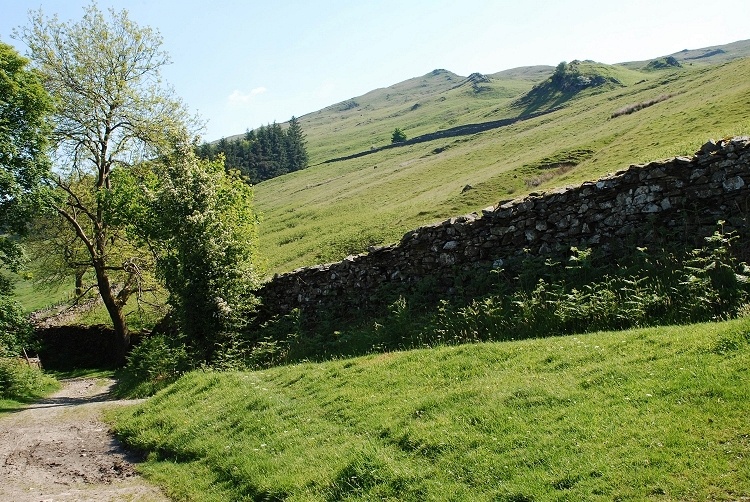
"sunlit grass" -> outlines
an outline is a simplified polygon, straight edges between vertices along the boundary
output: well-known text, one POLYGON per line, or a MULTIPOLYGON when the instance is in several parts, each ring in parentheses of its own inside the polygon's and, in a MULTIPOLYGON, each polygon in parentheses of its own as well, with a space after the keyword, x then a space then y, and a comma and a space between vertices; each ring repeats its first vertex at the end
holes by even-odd
POLYGON ((54 377, 44 373, 36 367, 28 366, 25 361, 13 358, 0 358, 0 415, 20 410, 30 403, 50 394, 60 388, 60 384, 54 377))
POLYGON ((32 312, 61 302, 70 300, 73 295, 73 284, 65 285, 40 285, 31 280, 19 275, 6 272, 6 274, 13 283, 14 289, 13 293, 15 300, 19 302, 25 312, 32 312))
POLYGON ((116 430, 130 445, 151 453, 141 470, 173 496, 182 500, 554 500, 647 500, 734 500, 750 496, 750 438, 747 431, 748 369, 750 362, 750 319, 722 323, 656 328, 512 342, 480 344, 381 354, 318 364, 303 364, 250 373, 191 373, 144 404, 112 415, 116 430))

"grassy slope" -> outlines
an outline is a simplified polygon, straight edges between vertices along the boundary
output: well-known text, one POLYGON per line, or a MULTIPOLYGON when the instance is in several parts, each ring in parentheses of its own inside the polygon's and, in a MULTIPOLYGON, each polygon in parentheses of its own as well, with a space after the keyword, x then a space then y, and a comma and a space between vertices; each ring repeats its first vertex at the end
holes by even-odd
POLYGON ((117 412, 115 429, 129 444, 153 453, 141 469, 179 500, 647 500, 737 500, 750 495, 750 442, 746 406, 750 397, 750 318, 729 322, 434 349, 374 355, 350 360, 301 365, 247 373, 191 373, 141 406, 117 412))
POLYGON ((481 83, 476 90, 466 78, 444 70, 436 70, 421 77, 414 78, 389 87, 372 91, 364 95, 304 116, 300 119, 308 138, 308 147, 312 165, 333 158, 368 149, 374 145, 389 144, 393 129, 400 127, 411 137, 463 124, 468 120, 486 115, 492 112, 491 106, 519 96, 531 88, 534 82, 521 78, 496 79, 489 83, 481 83), (358 105, 350 108, 354 102, 358 105))
MULTIPOLYGON (((447 139, 383 151, 357 159, 317 166, 256 185, 256 203, 263 217, 259 248, 266 251, 269 272, 284 272, 300 266, 341 259, 350 252, 363 250, 368 244, 394 242, 410 228, 470 212, 529 192, 594 179, 632 164, 692 152, 709 138, 749 132, 750 121, 750 58, 714 66, 697 66, 673 70, 642 72, 622 67, 602 68, 627 86, 586 90, 563 104, 565 109, 508 127, 466 137, 447 139), (571 149, 590 149, 594 153, 576 168, 535 188, 525 184, 542 173, 532 165, 571 149), (652 99, 664 94, 675 94, 672 98, 633 114, 610 119, 611 113, 626 106, 652 99), (463 194, 461 189, 468 184, 475 188, 463 194)), ((518 75, 505 76, 508 80, 492 81, 492 91, 475 93, 469 84, 445 91, 438 87, 418 100, 425 104, 410 112, 413 100, 404 99, 397 107, 375 108, 367 110, 328 111, 328 129, 314 122, 315 114, 302 118, 314 162, 367 149, 370 144, 386 144, 393 127, 402 127, 411 136, 454 125, 517 116, 525 110, 516 100, 531 89, 533 82, 518 75), (402 116, 392 117, 395 109, 407 110, 402 116), (358 126, 356 121, 369 122, 358 126)), ((371 92, 371 102, 386 101, 389 89, 371 92)), ((356 101, 366 107, 364 97, 356 101)))
POLYGON ((55 286, 45 287, 36 285, 31 281, 20 276, 9 272, 5 272, 14 285, 14 297, 21 305, 25 312, 31 312, 65 301, 72 299, 74 287, 72 283, 68 286, 55 286))

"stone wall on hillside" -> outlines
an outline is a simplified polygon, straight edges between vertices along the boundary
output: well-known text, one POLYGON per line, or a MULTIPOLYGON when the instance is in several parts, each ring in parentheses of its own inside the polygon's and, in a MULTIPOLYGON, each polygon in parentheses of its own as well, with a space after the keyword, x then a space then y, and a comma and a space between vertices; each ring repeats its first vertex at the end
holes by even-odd
POLYGON ((569 253, 571 247, 596 248, 605 255, 616 255, 641 246, 659 245, 667 241, 700 247, 702 239, 716 231, 718 220, 723 220, 725 231, 737 230, 741 238, 738 249, 748 251, 750 244, 750 137, 739 137, 729 140, 709 141, 692 157, 680 157, 631 167, 600 180, 502 202, 481 211, 410 231, 397 244, 373 249, 369 253, 348 257, 341 262, 304 268, 276 276, 259 291, 267 315, 284 314, 297 307, 308 312, 370 307, 378 302, 380 290, 396 285, 407 288, 429 278, 432 287, 447 295, 468 269, 498 267, 524 253, 539 255, 560 255, 569 253))
POLYGON ((41 344, 38 355, 44 368, 50 370, 66 371, 78 368, 117 368, 117 339, 113 329, 103 325, 86 326, 76 325, 41 326, 36 328, 36 335, 41 344))

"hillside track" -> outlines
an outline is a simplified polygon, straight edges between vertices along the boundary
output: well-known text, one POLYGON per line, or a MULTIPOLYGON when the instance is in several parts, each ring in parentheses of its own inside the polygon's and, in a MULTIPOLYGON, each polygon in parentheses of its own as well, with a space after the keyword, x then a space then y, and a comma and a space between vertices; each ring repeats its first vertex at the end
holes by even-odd
POLYGON ((19 502, 117 501, 132 500, 157 502, 168 500, 158 489, 148 484, 135 473, 133 463, 138 459, 126 451, 109 432, 108 426, 101 421, 101 413, 106 408, 138 402, 110 399, 110 392, 115 381, 107 379, 73 379, 63 381, 63 388, 50 397, 0 419, 0 500, 19 502))

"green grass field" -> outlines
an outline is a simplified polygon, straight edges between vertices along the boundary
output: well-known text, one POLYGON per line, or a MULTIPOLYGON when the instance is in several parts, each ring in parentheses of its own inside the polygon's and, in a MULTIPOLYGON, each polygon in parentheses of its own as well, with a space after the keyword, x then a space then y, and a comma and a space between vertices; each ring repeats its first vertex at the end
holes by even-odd
POLYGON ((115 431, 130 445, 150 454, 140 470, 178 500, 457 500, 477 501, 576 500, 743 500, 750 495, 750 430, 748 426, 750 347, 750 318, 727 322, 388 353, 317 364, 304 364, 246 373, 192 372, 145 403, 110 415, 115 431))
POLYGON ((70 300, 73 295, 73 284, 68 285, 48 286, 39 285, 19 275, 8 272, 4 272, 14 286, 14 299, 20 303, 24 311, 31 312, 45 308, 51 305, 70 300))

